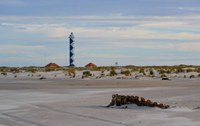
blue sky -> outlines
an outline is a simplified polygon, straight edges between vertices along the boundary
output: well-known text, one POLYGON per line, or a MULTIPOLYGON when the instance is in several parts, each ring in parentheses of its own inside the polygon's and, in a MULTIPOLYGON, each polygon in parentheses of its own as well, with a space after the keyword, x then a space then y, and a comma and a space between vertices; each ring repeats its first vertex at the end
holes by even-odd
POLYGON ((50 62, 54 62, 64 66, 68 65, 68 37, 70 32, 74 32, 75 37, 75 65, 79 66, 83 66, 89 62, 93 62, 100 66, 114 65, 116 61, 120 65, 170 65, 185 64, 200 65, 200 59, 200 1, 198 0, 97 0, 12 0, 0 0, 0 66, 33 66, 31 65, 43 66, 50 62))

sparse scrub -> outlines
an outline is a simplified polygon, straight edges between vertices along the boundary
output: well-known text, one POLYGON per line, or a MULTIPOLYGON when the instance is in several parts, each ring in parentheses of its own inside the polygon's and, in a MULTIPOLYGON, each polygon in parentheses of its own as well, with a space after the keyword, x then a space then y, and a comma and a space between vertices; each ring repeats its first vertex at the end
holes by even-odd
POLYGON ((114 70, 111 70, 109 75, 112 76, 116 76, 117 74, 118 73, 114 70))
POLYGON ((143 73, 141 74, 146 75, 145 70, 144 68, 140 68, 139 73, 143 73))
POLYGON ((101 70, 101 77, 104 77, 105 75, 104 71, 105 73, 104 69, 102 72, 101 70))
POLYGON ((86 78, 91 76, 93 75, 89 72, 91 71, 84 71, 82 77, 82 78, 86 78))
POLYGON ((139 69, 135 67, 133 68, 131 68, 131 72, 135 72, 140 70, 139 69))
POLYGON ((126 71, 121 71, 121 74, 124 74, 126 76, 131 76, 131 72, 128 70, 124 70, 126 71))
POLYGON ((10 68, 10 72, 15 73, 19 73, 20 71, 20 69, 18 68, 10 68))
POLYGON ((56 68, 48 67, 46 67, 45 70, 45 72, 56 71, 56 68))
POLYGON ((161 78, 163 78, 167 77, 164 73, 163 75, 162 73, 161 78))
POLYGON ((154 77, 155 75, 154 70, 153 72, 153 68, 152 70, 151 68, 149 72, 150 76, 154 77))
POLYGON ((177 68, 176 71, 177 74, 180 73, 186 72, 181 68, 177 68))
POLYGON ((76 76, 75 69, 74 68, 71 68, 67 69, 67 71, 70 77, 75 77, 76 76))
POLYGON ((7 73, 6 72, 2 72, 1 75, 7 76, 7 73))
POLYGON ((187 69, 186 71, 187 73, 192 72, 193 72, 193 69, 187 69))
POLYGON ((195 78, 195 75, 190 75, 190 79, 193 78, 195 78))
POLYGON ((198 68, 194 70, 197 72, 200 73, 200 68, 198 68))
POLYGON ((35 68, 30 68, 28 69, 27 70, 27 71, 32 73, 36 73, 37 69, 35 68))
POLYGON ((163 74, 168 74, 172 73, 172 71, 174 70, 170 69, 165 70, 167 69, 162 69, 158 70, 160 72, 158 73, 162 75, 163 74))

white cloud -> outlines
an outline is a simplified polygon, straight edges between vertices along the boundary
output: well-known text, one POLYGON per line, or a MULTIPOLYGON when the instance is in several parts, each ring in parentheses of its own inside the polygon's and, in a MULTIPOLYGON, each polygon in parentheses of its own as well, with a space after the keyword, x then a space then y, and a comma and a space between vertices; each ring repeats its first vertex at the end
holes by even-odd
POLYGON ((20 6, 26 4, 21 0, 0 0, 0 5, 15 5, 20 6))
POLYGON ((198 43, 190 42, 192 43, 180 43, 178 49, 182 51, 200 51, 200 42, 198 43))
POLYGON ((188 25, 185 21, 163 21, 161 22, 155 22, 143 24, 140 26, 147 27, 156 27, 167 28, 171 27, 172 28, 176 27, 180 27, 188 25))
POLYGON ((179 11, 180 10, 193 11, 199 11, 200 9, 200 8, 194 7, 178 7, 179 11))
POLYGON ((36 51, 43 50, 46 48, 43 46, 30 46, 16 45, 1 45, 0 48, 0 53, 3 54, 14 54, 23 53, 21 54, 25 53, 24 54, 30 53, 34 53, 36 51))
POLYGON ((106 16, 98 17, 94 16, 70 17, 11 17, 0 17, 3 22, 0 26, 8 29, 9 30, 15 30, 19 33, 20 32, 30 33, 33 34, 37 33, 46 35, 49 39, 53 38, 60 39, 60 38, 65 39, 67 38, 69 33, 73 31, 77 40, 78 40, 80 44, 83 38, 87 45, 89 43, 86 41, 92 39, 93 43, 100 46, 92 48, 94 49, 98 48, 103 49, 134 48, 144 48, 176 50, 194 51, 199 51, 198 47, 200 38, 200 22, 199 24, 200 15, 195 16, 171 17, 136 17, 120 16, 116 16, 104 17, 106 16), (137 39, 146 39, 142 42, 135 41, 137 39), (174 43, 173 40, 179 40, 184 42, 174 43), (41 23, 40 20, 46 21, 48 23, 41 23), (91 22, 97 25, 94 26, 90 26, 91 22), (160 40, 156 42, 149 41, 147 40, 160 40), (75 25, 69 25, 71 20, 75 25), (110 25, 112 23, 119 24, 114 26, 110 25), (168 42, 162 42, 163 39, 168 40, 168 42), (129 26, 121 26, 121 24, 126 24, 129 26), (152 28, 161 28, 157 30, 152 28), (17 23, 13 23, 16 19, 17 23), (35 23, 31 23, 32 19, 35 23), (100 26, 103 22, 104 26, 100 26), (52 23, 48 22, 50 19, 52 23), (184 41, 190 41, 187 43, 184 41), (85 22, 82 24, 78 23, 85 22))

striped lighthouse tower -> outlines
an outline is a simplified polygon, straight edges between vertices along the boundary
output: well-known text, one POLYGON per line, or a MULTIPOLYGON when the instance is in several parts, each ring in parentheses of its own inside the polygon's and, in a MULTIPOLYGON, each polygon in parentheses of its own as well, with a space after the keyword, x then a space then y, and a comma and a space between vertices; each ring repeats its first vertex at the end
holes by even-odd
POLYGON ((74 67, 75 66, 74 63, 74 36, 72 31, 69 37, 69 65, 70 67, 74 67))

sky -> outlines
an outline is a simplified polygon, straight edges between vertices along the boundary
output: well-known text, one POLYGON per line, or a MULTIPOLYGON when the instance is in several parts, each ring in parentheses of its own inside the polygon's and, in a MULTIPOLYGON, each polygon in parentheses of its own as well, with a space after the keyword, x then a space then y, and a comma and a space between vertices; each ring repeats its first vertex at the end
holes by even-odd
POLYGON ((200 65, 200 0, 0 0, 0 66, 44 66, 50 62, 54 62, 62 66, 69 66, 69 36, 72 31, 75 37, 75 66, 83 66, 90 62, 92 62, 99 66, 107 66, 114 65, 117 61, 119 65, 135 65, 139 66, 150 65, 177 65, 181 64, 196 65, 200 65))

